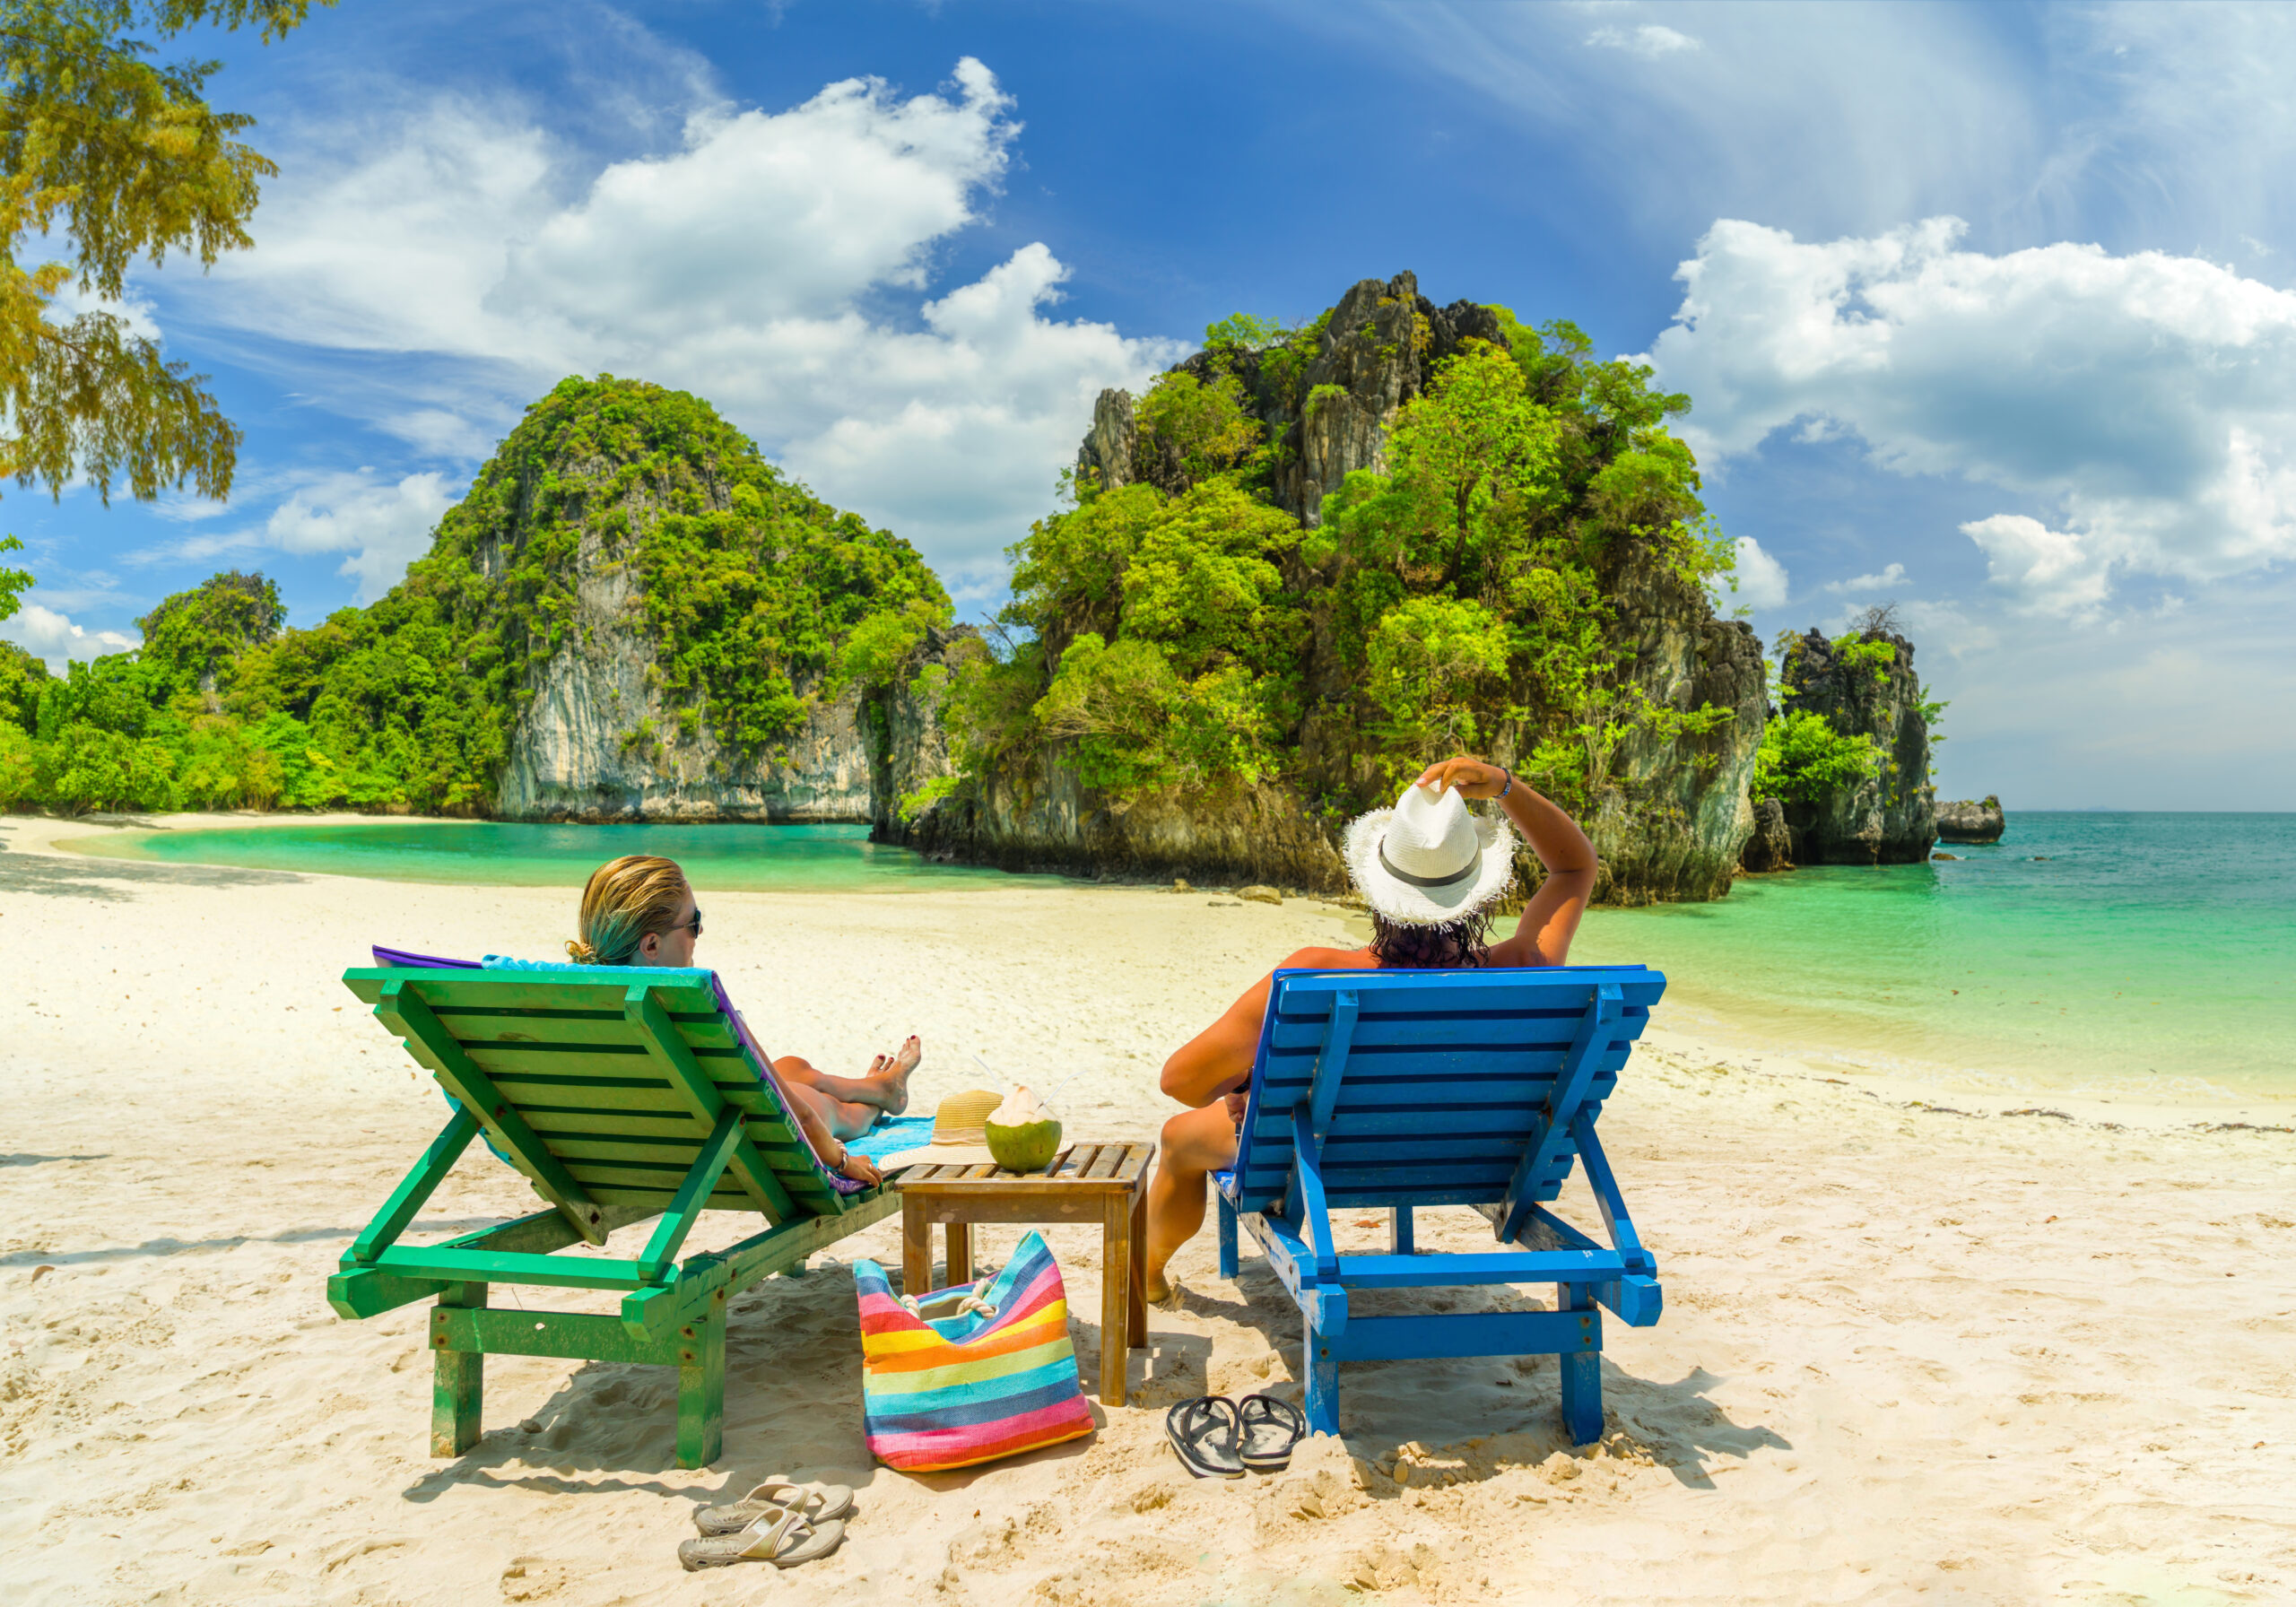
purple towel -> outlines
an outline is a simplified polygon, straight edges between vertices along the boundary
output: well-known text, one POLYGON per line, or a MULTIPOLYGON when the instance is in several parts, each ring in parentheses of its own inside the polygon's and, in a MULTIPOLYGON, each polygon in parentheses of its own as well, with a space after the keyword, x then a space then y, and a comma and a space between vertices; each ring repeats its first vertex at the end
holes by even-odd
MULTIPOLYGON (((793 1101, 779 1083, 771 1061, 729 997, 721 979, 711 970, 709 978, 717 1004, 735 1027, 754 1064, 786 1110, 794 1110, 793 1101)), ((373 944, 370 949, 378 966, 418 969, 484 969, 480 962, 427 955, 373 944)), ((861 1192, 866 1186, 837 1173, 826 1164, 793 1114, 788 1124, 812 1153, 815 1166, 833 1188, 845 1194, 861 1192)))

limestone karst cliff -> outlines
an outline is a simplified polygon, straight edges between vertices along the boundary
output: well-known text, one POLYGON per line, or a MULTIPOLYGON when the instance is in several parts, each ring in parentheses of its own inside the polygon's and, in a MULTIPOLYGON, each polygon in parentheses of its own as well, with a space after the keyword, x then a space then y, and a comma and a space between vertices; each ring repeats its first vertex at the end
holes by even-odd
POLYGON ((1521 572, 1466 573, 1465 523, 1448 582, 1419 560, 1389 563, 1308 536, 1358 470, 1385 474, 1397 420, 1463 352, 1512 352, 1532 403, 1552 411, 1557 470, 1539 508, 1499 498, 1492 518, 1529 528, 1598 587, 1626 668, 1597 676, 1609 709, 1639 693, 1661 717, 1588 742, 1587 822, 1604 856, 1605 901, 1706 899, 1725 893, 1753 822, 1747 795, 1764 709, 1763 658, 1749 628, 1718 617, 1702 584, 1680 560, 1682 523, 1696 515, 1694 467, 1662 424, 1681 399, 1653 396, 1627 364, 1599 364, 1578 333, 1561 325, 1534 335, 1501 309, 1464 301, 1436 307, 1406 274, 1356 283, 1314 326, 1259 344, 1218 343, 1181 364, 1147 396, 1103 392, 1077 457, 1082 525, 1040 525, 1015 580, 1029 630, 997 696, 971 703, 978 756, 960 789, 912 819, 883 821, 882 834, 940 854, 1010 866, 1256 881, 1335 891, 1344 884, 1335 832, 1352 812, 1390 800, 1411 756, 1468 745, 1521 768, 1550 763, 1570 712, 1535 704, 1531 648, 1498 645, 1535 632, 1539 612, 1521 572), (1214 745, 1220 718, 1265 734, 1260 758, 1211 765, 1160 750, 1157 727, 1200 723, 1196 749, 1214 745), (1157 621, 1209 610, 1170 599, 1160 575, 1186 573, 1200 596, 1249 596, 1228 625, 1173 626, 1146 652, 1157 621), (1205 445, 1224 404, 1265 450, 1229 473, 1205 445), (1220 717, 1212 700, 1248 682, 1258 699, 1220 717), (1077 573, 1077 544, 1091 547, 1107 573, 1077 573), (1152 530, 1160 517, 1188 523, 1184 540, 1152 530), (1447 678, 1479 690, 1445 704, 1447 678), (1109 512, 1135 485, 1155 494, 1109 512), (1226 647, 1199 650, 1225 627, 1226 647))
POLYGON ((1930 743, 1922 688, 1914 669, 1914 644, 1892 630, 1874 627, 1832 642, 1815 629, 1789 643, 1781 669, 1785 711, 1819 714, 1841 735, 1868 735, 1881 750, 1882 764, 1871 777, 1808 801, 1787 800, 1785 809, 1796 864, 1897 864, 1926 861, 1936 837, 1936 807, 1930 778, 1930 743))
POLYGON ((482 618, 520 649, 491 812, 515 820, 862 821, 874 812, 900 666, 947 610, 941 586, 905 542, 820 503, 786 480, 698 399, 628 380, 564 383, 512 433, 441 532, 439 557, 462 559, 482 618))

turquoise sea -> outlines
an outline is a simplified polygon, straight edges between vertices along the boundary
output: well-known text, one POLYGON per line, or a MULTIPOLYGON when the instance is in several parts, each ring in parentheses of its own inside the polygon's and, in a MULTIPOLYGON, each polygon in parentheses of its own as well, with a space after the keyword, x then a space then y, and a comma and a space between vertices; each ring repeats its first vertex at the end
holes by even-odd
MULTIPOLYGON (((1885 868, 1822 867, 1739 882, 1727 899, 1709 904, 1590 912, 1573 960, 1645 962, 1667 972, 1669 1024, 1752 1047, 1774 1047, 1991 1084, 2179 1097, 2209 1090, 2296 1099, 2296 814, 2017 812, 2000 845, 1947 847, 1959 859, 1885 868)), ((72 843, 86 851, 144 859, 451 883, 578 886, 601 860, 628 851, 679 858, 702 886, 772 891, 961 890, 1054 881, 934 864, 909 851, 870 844, 863 826, 560 826, 411 822, 120 834, 72 843)))
POLYGON ((803 892, 890 892, 1057 883, 1057 877, 1019 878, 993 870, 936 864, 909 849, 872 844, 861 824, 762 826, 733 824, 567 826, 517 823, 413 821, 128 832, 64 841, 72 849, 106 856, 448 884, 581 887, 601 862, 629 853, 659 854, 680 861, 696 886, 739 890, 803 892))
POLYGON ((1958 860, 1887 867, 1817 867, 1739 881, 1724 901, 1589 914, 1573 960, 1646 962, 1667 972, 1674 1024, 1747 1044, 1837 1051, 1870 1065, 1952 1073, 1979 1083, 2179 1097, 2213 1089, 2296 1099, 2296 814, 2015 812, 1999 845, 1942 845, 1958 860))

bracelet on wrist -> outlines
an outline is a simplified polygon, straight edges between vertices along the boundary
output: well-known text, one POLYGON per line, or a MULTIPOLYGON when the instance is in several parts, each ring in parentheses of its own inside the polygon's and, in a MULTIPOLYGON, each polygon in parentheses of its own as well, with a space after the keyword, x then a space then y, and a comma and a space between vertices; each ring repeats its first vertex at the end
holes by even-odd
POLYGON ((1501 769, 1507 778, 1501 791, 1497 796, 1502 799, 1511 791, 1513 778, 1510 768, 1502 765, 1501 769))

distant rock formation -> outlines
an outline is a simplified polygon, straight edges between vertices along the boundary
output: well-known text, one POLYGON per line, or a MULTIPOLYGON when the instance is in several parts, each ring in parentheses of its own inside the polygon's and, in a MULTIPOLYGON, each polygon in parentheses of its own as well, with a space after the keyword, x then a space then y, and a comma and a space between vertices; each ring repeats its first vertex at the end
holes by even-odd
POLYGON ((1939 804, 1936 807, 1936 833, 1939 840, 1956 843, 1980 844, 1997 842, 2005 830, 2005 816, 1996 795, 1988 795, 1982 802, 1961 801, 1939 804))
POLYGON ((1786 710, 1820 713, 1840 734, 1871 735, 1885 756, 1880 773, 1854 786, 1837 790, 1815 803, 1788 802, 1785 806, 1796 864, 1925 862, 1936 838, 1935 793, 1929 780, 1930 747, 1911 641, 1885 628, 1862 633, 1864 645, 1888 644, 1894 651, 1891 663, 1879 667, 1838 655, 1834 644, 1814 629, 1791 643, 1783 671, 1786 710))
POLYGON ((1781 801, 1768 797, 1753 804, 1755 825, 1742 854, 1742 868, 1748 873, 1761 873, 1794 869, 1793 838, 1781 801))

